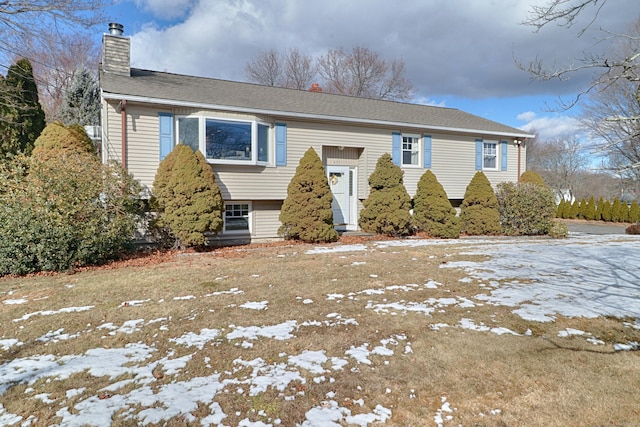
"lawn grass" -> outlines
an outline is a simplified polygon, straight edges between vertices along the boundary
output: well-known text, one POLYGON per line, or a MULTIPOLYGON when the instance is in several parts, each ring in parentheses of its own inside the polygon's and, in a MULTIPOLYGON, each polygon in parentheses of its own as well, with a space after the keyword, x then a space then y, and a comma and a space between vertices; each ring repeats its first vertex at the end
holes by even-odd
MULTIPOLYGON (((612 344, 640 340, 640 330, 625 326, 625 319, 605 318, 558 318, 553 322, 529 322, 512 313, 513 307, 486 305, 473 297, 489 291, 457 268, 440 268, 442 264, 484 258, 463 254, 455 244, 380 249, 365 241, 369 250, 306 254, 311 245, 248 246, 201 253, 173 253, 155 262, 91 269, 70 274, 0 279, 0 339, 16 339, 23 343, 0 351, 0 364, 52 354, 60 361, 64 356, 83 355, 94 349, 119 349, 133 343, 155 349, 144 365, 153 376, 151 387, 158 393, 163 386, 217 374, 229 380, 214 398, 225 414, 224 425, 238 425, 242 419, 291 426, 304 422, 306 412, 331 400, 355 414, 372 413, 378 404, 392 411, 384 426, 404 426, 449 425, 480 426, 555 426, 640 425, 640 360, 637 352, 613 352, 612 344), (291 357, 323 351, 327 358, 320 373, 311 368, 297 368, 300 379, 252 393, 252 365, 242 363, 262 359, 264 369, 291 366, 291 357), (232 332, 245 328, 279 325, 295 322, 288 338, 230 338, 232 332), (595 346, 582 336, 558 337, 567 327, 587 331, 605 343, 595 346), (218 333, 198 346, 181 344, 180 338, 205 331, 218 333), (507 328, 518 335, 473 330, 459 327, 465 320, 479 326, 507 328), (383 346, 387 352, 367 353, 368 363, 348 355, 359 349, 370 351, 383 346), (241 307, 248 302, 264 303, 262 310, 241 307), (175 370, 170 363, 184 356, 185 365, 175 370), (399 310, 393 303, 416 307, 416 311, 399 310), (332 358, 346 361, 345 366, 332 366, 332 358), (63 313, 60 308, 85 308, 63 313), (427 301, 429 310, 418 310, 427 301)), ((31 425, 50 425, 61 420, 58 412, 95 396, 112 400, 140 386, 130 382, 106 392, 110 385, 133 378, 133 374, 96 375, 90 372, 77 372, 67 378, 40 378, 34 384, 12 383, 0 397, 5 412, 33 418, 31 425)), ((211 412, 205 400, 192 413, 196 420, 178 414, 160 425, 198 425, 211 412)), ((130 416, 146 409, 135 407, 115 413, 112 426, 138 425, 130 416)))

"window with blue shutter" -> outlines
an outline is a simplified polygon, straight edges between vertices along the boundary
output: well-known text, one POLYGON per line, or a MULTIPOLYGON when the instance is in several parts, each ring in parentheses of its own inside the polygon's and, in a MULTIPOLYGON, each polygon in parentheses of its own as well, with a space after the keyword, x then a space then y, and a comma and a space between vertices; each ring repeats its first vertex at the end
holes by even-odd
POLYGON ((173 119, 173 114, 160 112, 158 113, 159 121, 159 160, 161 161, 172 151, 174 144, 173 119))
POLYGON ((401 136, 400 132, 392 132, 392 159, 393 163, 399 166, 401 163, 401 136))
POLYGON ((282 123, 276 123, 275 126, 276 158, 275 166, 286 166, 287 162, 287 139, 286 124, 282 123))
POLYGON ((482 170, 483 168, 483 140, 481 139, 476 139, 475 144, 475 169, 478 170, 482 170))
POLYGON ((426 133, 423 137, 424 151, 424 160, 423 164, 424 168, 428 169, 432 167, 432 139, 431 135, 426 135, 426 133))
POLYGON ((503 140, 502 142, 501 140, 501 170, 503 171, 507 171, 508 161, 508 142, 503 140))

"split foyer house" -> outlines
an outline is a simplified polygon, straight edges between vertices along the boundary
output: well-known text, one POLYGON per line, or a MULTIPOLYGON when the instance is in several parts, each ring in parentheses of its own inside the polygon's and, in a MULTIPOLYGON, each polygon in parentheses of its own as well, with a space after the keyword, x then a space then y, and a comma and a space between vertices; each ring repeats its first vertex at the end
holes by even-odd
POLYGON ((477 170, 482 170, 493 185, 503 181, 516 181, 525 166, 525 139, 533 136, 520 130, 454 109, 360 98, 323 93, 314 87, 311 92, 132 68, 130 64, 130 40, 122 35, 122 25, 111 24, 109 33, 103 36, 103 59, 100 69, 102 145, 102 161, 118 160, 142 183, 149 195, 159 162, 180 142, 202 152, 212 168, 225 201, 225 226, 217 238, 221 240, 257 240, 277 237, 280 208, 287 195, 287 187, 305 151, 312 146, 323 161, 333 195, 334 223, 338 230, 357 230, 359 213, 369 192, 368 179, 381 155, 388 152, 404 172, 405 187, 411 196, 415 195, 418 181, 426 169, 431 169, 443 186, 455 206, 462 201, 466 187, 477 170))

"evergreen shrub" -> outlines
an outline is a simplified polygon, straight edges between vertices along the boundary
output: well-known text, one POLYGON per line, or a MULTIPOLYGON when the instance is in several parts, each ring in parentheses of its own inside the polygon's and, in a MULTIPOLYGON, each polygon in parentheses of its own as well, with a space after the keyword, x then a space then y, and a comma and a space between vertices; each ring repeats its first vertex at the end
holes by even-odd
POLYGON ((418 183, 417 190, 413 203, 413 223, 417 231, 424 231, 433 237, 442 238, 458 238, 460 233, 460 223, 455 210, 452 206, 443 187, 439 182, 431 170, 427 170, 422 176, 418 183))
POLYGON ((612 221, 613 216, 612 209, 612 205, 610 201, 607 200, 603 202, 602 206, 602 212, 601 216, 602 220, 608 222, 612 221))
POLYGON ((566 238, 568 235, 568 227, 566 223, 560 221, 554 220, 551 224, 548 231, 548 236, 555 238, 566 238))
POLYGON ((591 196, 587 202, 583 213, 584 217, 584 219, 589 220, 595 220, 596 218, 596 213, 597 213, 595 201, 593 196, 591 196))
POLYGON ((531 171, 524 171, 526 172, 522 173, 518 182, 521 183, 529 183, 539 185, 545 187, 546 187, 546 184, 543 179, 537 172, 531 171))
POLYGON ((496 235, 501 233, 500 218, 500 214, 498 208, 498 201, 489 181, 482 171, 478 171, 471 180, 466 189, 463 202, 461 206, 461 232, 470 235, 496 235))
POLYGON ((67 151, 72 150, 96 155, 96 149, 94 144, 85 131, 83 127, 77 124, 66 126, 59 122, 53 122, 46 127, 35 141, 35 146, 33 150, 33 155, 46 155, 49 153, 55 156, 58 151, 67 151))
POLYGON ((369 177, 370 193, 368 198, 363 201, 363 208, 360 214, 359 223, 363 231, 394 236, 410 235, 412 231, 410 210, 411 206, 411 199, 406 190, 403 183, 403 172, 397 165, 393 164, 392 157, 386 152, 378 160, 375 169, 369 177))
POLYGON ((516 236, 521 235, 544 235, 548 233, 556 213, 555 200, 551 190, 538 184, 526 183, 517 184, 509 182, 498 183, 496 194, 499 210, 501 227, 504 234, 516 236))
POLYGON ((195 152, 188 146, 179 143, 160 163, 153 185, 153 199, 151 203, 158 215, 152 226, 168 230, 175 238, 174 247, 179 248, 205 245, 208 240, 207 233, 216 233, 222 229, 224 205, 220 190, 216 183, 214 173, 200 151, 195 152))
POLYGON ((629 209, 629 222, 636 223, 640 221, 640 207, 637 202, 638 201, 633 200, 629 209))
POLYGON ((61 271, 79 266, 101 263, 115 258, 128 248, 140 217, 139 184, 117 164, 102 165, 95 155, 74 151, 54 150, 46 155, 14 158, 0 173, 0 231, 0 275, 29 273, 41 271, 61 271))
POLYGON ((320 158, 311 146, 302 157, 294 175, 288 186, 287 197, 283 203, 279 217, 281 224, 278 233, 286 239, 299 240, 306 242, 330 242, 338 240, 338 234, 334 227, 333 221, 332 202, 333 198, 325 171, 320 158))

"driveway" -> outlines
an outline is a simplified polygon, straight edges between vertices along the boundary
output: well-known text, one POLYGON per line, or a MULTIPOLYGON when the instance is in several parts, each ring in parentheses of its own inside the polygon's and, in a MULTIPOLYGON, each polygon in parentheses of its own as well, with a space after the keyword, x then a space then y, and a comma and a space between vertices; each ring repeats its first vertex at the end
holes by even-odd
POLYGON ((568 228, 571 233, 589 234, 596 235, 625 234, 625 230, 629 224, 609 223, 598 221, 567 221, 568 228))

